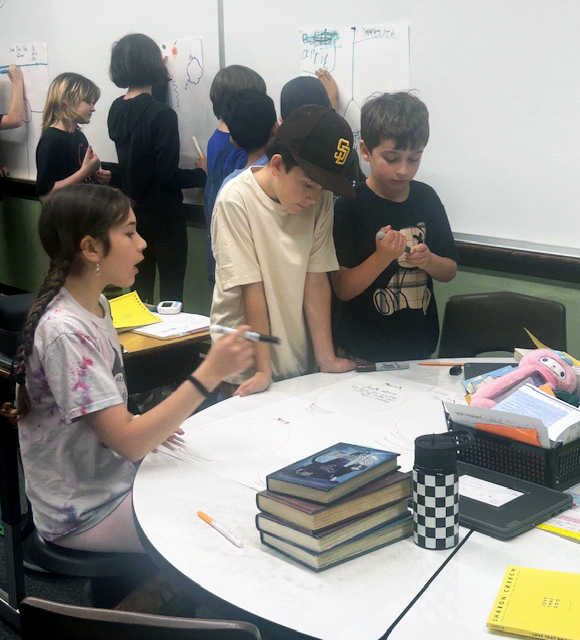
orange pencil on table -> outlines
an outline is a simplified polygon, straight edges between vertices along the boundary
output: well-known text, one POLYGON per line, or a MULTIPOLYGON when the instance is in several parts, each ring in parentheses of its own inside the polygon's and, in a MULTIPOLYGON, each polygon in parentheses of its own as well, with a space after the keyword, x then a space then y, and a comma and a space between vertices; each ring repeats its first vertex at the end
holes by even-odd
POLYGON ((242 541, 223 527, 212 518, 206 514, 202 511, 198 511, 197 515, 208 524, 214 528, 233 544, 238 547, 242 548, 243 546, 242 541))

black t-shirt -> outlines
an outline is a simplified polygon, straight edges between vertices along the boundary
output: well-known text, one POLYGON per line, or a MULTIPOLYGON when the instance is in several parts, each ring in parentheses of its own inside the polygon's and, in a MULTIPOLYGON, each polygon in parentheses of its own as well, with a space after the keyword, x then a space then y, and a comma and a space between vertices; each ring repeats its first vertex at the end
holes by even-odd
MULTIPOLYGON (((334 342, 353 356, 373 361, 420 359, 428 357, 435 351, 439 334, 437 309, 433 293, 432 279, 420 268, 405 268, 394 260, 363 293, 348 301, 341 302, 334 329, 334 342)), ((376 249, 375 234, 382 227, 388 225, 406 235, 408 247, 424 242, 434 254, 457 261, 454 241, 444 207, 433 189, 424 183, 411 181, 409 197, 403 202, 394 202, 378 196, 365 183, 358 187, 355 198, 341 198, 335 208, 334 237, 338 261, 341 266, 352 268, 366 260, 376 249)))
POLYGON ((88 146, 88 141, 84 134, 78 129, 71 133, 50 126, 43 134, 38 144, 36 151, 37 176, 36 187, 36 193, 40 196, 44 195, 51 191, 56 181, 62 180, 77 172, 82 165, 88 146))

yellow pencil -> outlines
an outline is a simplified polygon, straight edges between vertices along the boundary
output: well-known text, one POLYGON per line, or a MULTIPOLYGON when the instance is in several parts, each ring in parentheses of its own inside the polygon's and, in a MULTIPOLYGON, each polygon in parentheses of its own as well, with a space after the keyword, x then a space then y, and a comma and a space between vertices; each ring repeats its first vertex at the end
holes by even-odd
POLYGON ((459 366, 464 366, 466 362, 455 362, 451 361, 447 362, 435 362, 437 361, 431 362, 427 361, 425 362, 419 362, 418 365, 423 366, 442 366, 446 367, 459 366))

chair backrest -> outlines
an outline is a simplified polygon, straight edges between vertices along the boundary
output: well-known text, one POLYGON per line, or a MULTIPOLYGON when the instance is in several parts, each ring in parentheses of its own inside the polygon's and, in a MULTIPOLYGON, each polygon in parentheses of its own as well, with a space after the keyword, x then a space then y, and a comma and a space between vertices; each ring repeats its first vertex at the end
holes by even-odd
POLYGON ((61 604, 27 596, 20 605, 21 630, 22 640, 35 640, 42 638, 49 640, 157 640, 257 640, 261 638, 259 630, 252 624, 246 622, 180 618, 112 610, 99 609, 61 604))
POLYGON ((526 328, 543 343, 552 348, 565 351, 567 347, 566 330, 566 309, 561 303, 531 296, 509 292, 494 292, 451 296, 447 301, 444 314, 438 353, 438 357, 472 357, 485 352, 496 351, 512 352, 516 347, 535 348, 524 329, 526 328))
POLYGON ((29 293, 23 293, 25 294, 5 295, 0 296, 0 353, 4 354, 9 361, 15 356, 20 337, 28 312, 34 301, 36 295, 29 293))

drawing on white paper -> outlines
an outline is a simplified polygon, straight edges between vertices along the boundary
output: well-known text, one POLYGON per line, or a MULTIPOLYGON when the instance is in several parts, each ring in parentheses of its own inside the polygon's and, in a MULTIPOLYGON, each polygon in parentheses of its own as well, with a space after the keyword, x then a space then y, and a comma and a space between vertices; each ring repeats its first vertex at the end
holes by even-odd
POLYGON ((391 425, 388 430, 380 437, 376 441, 379 445, 386 448, 393 447, 401 454, 410 454, 414 453, 414 444, 415 440, 418 436, 430 433, 441 433, 447 430, 443 409, 436 410, 408 415, 397 420, 394 425, 394 430, 391 425))
POLYGON ((205 95, 209 90, 205 85, 203 50, 201 38, 190 37, 162 43, 161 48, 170 76, 169 97, 170 105, 177 112, 180 138, 180 162, 183 167, 193 167, 194 161, 198 155, 191 136, 200 136, 200 132, 205 130, 205 115, 203 111, 203 102, 205 95))
POLYGON ((197 455, 207 461, 223 462, 228 461, 244 461, 274 453, 285 446, 289 440, 291 435, 290 421, 281 418, 271 419, 238 419, 199 428, 187 433, 185 438, 189 449, 197 455))
POLYGON ((360 138, 360 108, 365 99, 374 93, 409 90, 409 25, 401 23, 393 24, 368 25, 348 27, 323 27, 300 30, 301 74, 314 76, 317 69, 324 68, 331 72, 339 87, 339 112, 349 123, 353 131, 357 149, 360 138))
POLYGON ((184 423, 186 452, 175 451, 165 452, 257 491, 264 489, 266 476, 277 469, 322 450, 338 442, 348 442, 365 446, 373 446, 400 453, 399 463, 404 471, 409 470, 413 465, 412 447, 415 437, 420 434, 445 431, 446 425, 440 400, 436 399, 439 390, 431 386, 398 378, 383 372, 356 375, 326 387, 246 412, 240 417, 205 424, 202 416, 194 416, 184 423))
MULTIPOLYGON (((14 64, 18 65, 22 71, 24 83, 24 125, 17 129, 2 131, 2 165, 8 166, 11 176, 23 179, 36 179, 35 151, 41 134, 42 115, 50 82, 49 78, 47 46, 43 43, 9 44, 0 50, 0 59, 3 65, 14 64)), ((9 104, 11 93, 11 84, 7 74, 0 74, 0 112, 5 113, 9 104)))
POLYGON ((323 390, 317 395, 313 403, 306 408, 313 413, 320 413, 359 414, 383 411, 397 406, 408 400, 409 396, 400 387, 389 383, 375 384, 353 383, 323 390))

